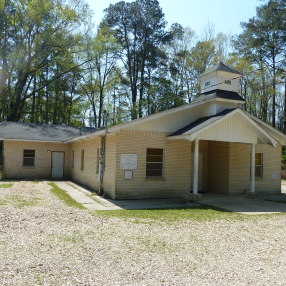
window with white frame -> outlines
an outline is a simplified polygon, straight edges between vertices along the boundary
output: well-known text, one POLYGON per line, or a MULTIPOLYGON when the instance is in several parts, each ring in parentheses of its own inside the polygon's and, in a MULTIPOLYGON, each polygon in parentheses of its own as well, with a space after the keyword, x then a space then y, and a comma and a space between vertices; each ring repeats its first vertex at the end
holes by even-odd
POLYGON ((210 86, 210 81, 206 82, 205 83, 205 87, 210 86))
POLYGON ((225 80, 225 84, 230 85, 231 85, 231 80, 225 80))
MULTIPOLYGON (((263 178, 263 153, 255 153, 255 178, 263 178)), ((251 153, 250 155, 250 175, 251 173, 251 153)))
POLYGON ((255 177, 258 178, 262 178, 263 176, 263 154, 261 153, 256 153, 255 156, 255 177))

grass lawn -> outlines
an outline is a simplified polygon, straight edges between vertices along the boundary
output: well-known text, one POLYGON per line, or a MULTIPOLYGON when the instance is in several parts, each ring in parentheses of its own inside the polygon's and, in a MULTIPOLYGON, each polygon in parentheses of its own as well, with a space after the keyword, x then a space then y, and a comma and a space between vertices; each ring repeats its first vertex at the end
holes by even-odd
POLYGON ((131 219, 136 221, 141 222, 145 220, 154 220, 166 222, 174 222, 182 220, 212 221, 213 220, 245 220, 250 219, 250 216, 228 211, 210 206, 203 205, 195 207, 187 208, 165 209, 157 209, 135 210, 123 210, 101 211, 95 211, 94 213, 97 215, 107 217, 115 217, 125 219, 131 219))
POLYGON ((56 184, 52 183, 48 183, 52 188, 50 191, 55 195, 68 206, 80 209, 86 209, 83 205, 79 203, 71 197, 63 190, 59 188, 56 184))
POLYGON ((0 184, 0 188, 8 188, 12 187, 13 184, 11 183, 7 183, 5 184, 0 184))

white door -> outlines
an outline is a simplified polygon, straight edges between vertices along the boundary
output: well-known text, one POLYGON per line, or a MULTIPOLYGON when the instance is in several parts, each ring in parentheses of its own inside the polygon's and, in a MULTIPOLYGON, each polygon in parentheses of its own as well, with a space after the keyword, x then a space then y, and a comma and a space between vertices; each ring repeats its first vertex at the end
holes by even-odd
MULTIPOLYGON (((199 168, 198 185, 198 190, 199 192, 203 192, 203 153, 199 153, 199 168)), ((192 157, 191 161, 192 171, 191 178, 192 176, 192 183, 193 181, 193 176, 194 160, 193 162, 194 158, 194 153, 192 153, 192 157)))
POLYGON ((52 178, 63 178, 64 174, 64 152, 52 152, 52 178))

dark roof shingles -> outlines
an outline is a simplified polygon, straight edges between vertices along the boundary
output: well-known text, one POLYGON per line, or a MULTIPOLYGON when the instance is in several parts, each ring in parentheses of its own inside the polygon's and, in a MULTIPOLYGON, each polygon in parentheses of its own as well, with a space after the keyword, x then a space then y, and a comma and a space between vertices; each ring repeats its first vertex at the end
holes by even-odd
POLYGON ((241 75, 243 75, 243 74, 234 69, 227 66, 223 63, 221 62, 220 61, 217 65, 215 70, 226 71, 224 72, 229 72, 241 75))
POLYGON ((83 127, 76 127, 61 125, 37 124, 28 123, 12 122, 0 122, 0 139, 10 139, 27 140, 36 141, 59 142, 63 142, 69 139, 90 133, 91 133, 97 130, 95 128, 83 127))
POLYGON ((201 94, 206 95, 211 94, 213 93, 215 97, 226 99, 241 101, 245 101, 237 92, 229 91, 218 89, 213 90, 209 91, 201 94))

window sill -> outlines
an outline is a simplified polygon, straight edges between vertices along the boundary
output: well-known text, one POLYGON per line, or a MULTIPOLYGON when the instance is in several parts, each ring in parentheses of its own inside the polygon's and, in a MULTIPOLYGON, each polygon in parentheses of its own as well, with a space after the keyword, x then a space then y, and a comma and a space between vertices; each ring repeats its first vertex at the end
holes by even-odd
POLYGON ((23 169, 35 169, 35 166, 22 166, 23 169))
POLYGON ((163 177, 144 177, 146 178, 144 179, 149 181, 150 180, 161 181, 165 181, 165 178, 163 177))

